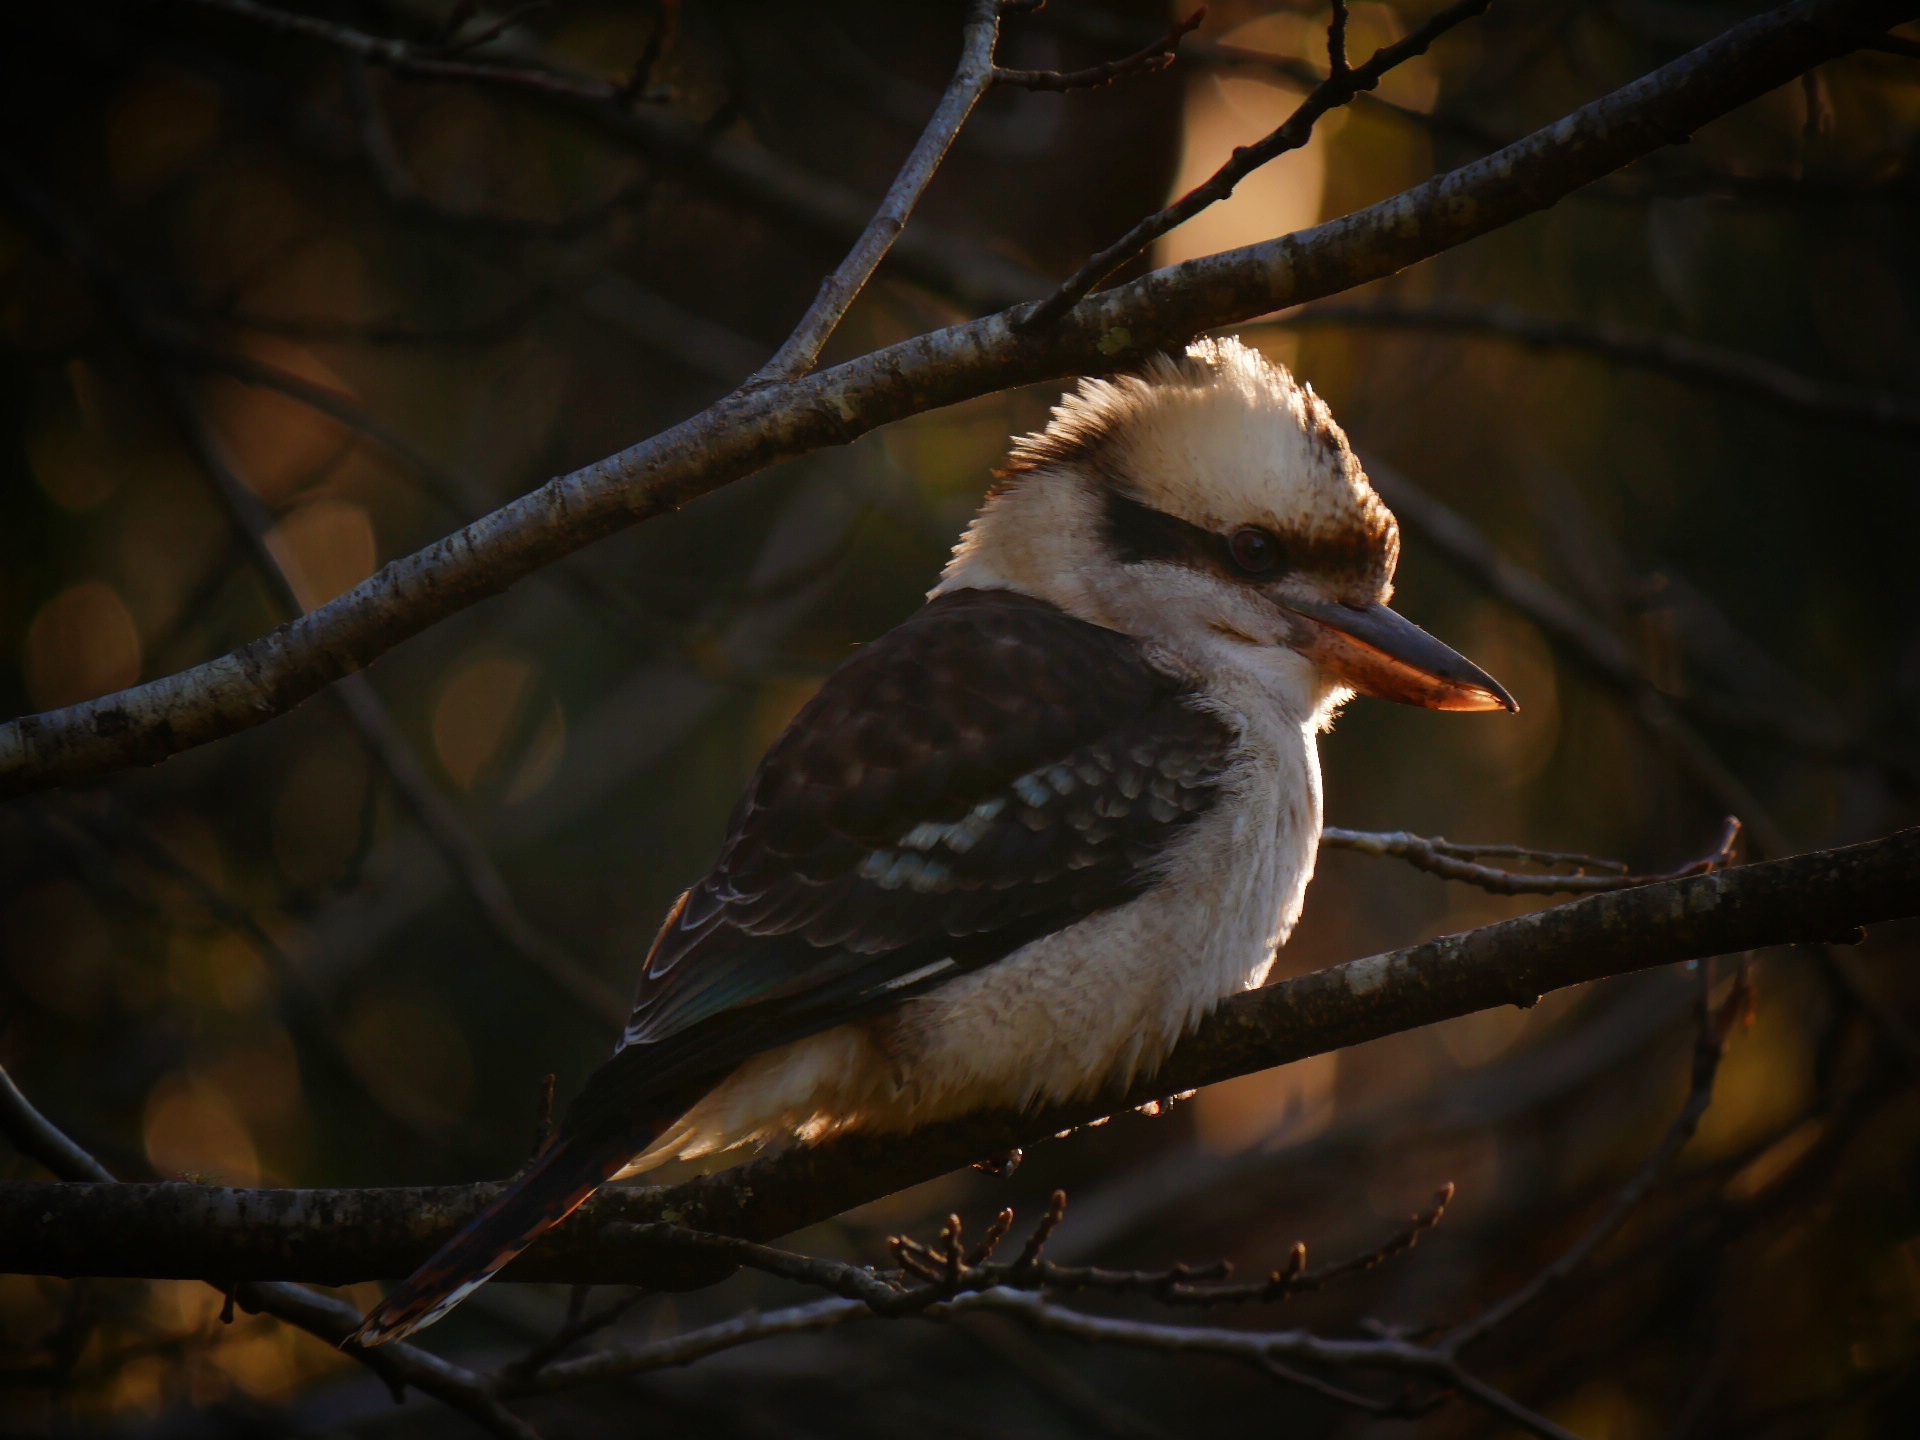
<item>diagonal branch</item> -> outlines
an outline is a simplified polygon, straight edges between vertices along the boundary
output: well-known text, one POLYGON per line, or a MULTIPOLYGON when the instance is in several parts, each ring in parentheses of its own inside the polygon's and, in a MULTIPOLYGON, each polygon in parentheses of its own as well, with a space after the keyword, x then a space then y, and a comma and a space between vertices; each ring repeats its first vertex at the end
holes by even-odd
POLYGON ((219 659, 136 688, 0 726, 0 797, 91 778, 233 734, 287 710, 415 634, 597 539, 674 509, 773 463, 856 438, 894 420, 999 389, 1070 374, 1107 372, 1209 329, 1309 301, 1382 277, 1541 209, 1857 45, 1861 34, 1907 19, 1915 0, 1792 0, 1497 152, 1367 208, 1306 231, 1169 268, 1084 299, 1043 336, 1021 331, 1009 311, 910 340, 802 379, 732 396, 647 441, 547 484, 380 572, 340 598, 219 659))
POLYGON ((813 368, 825 344, 906 226, 907 220, 977 102, 995 82, 994 51, 998 35, 999 11, 997 0, 970 0, 959 65, 933 114, 874 215, 846 257, 821 286, 809 309, 775 355, 745 385, 749 390, 797 378, 813 368))
POLYGON ((1621 863, 1586 855, 1541 851, 1513 845, 1462 845, 1435 837, 1424 837, 1402 832, 1364 832, 1326 826, 1320 838, 1323 847, 1349 850, 1379 858, 1396 858, 1440 878, 1465 882, 1495 894, 1586 894, 1620 890, 1720 869, 1732 863, 1733 852, 1742 828, 1741 821, 1728 817, 1714 851, 1671 872, 1657 875, 1633 875, 1621 863), (1573 867, 1573 874, 1520 872, 1476 863, 1483 858, 1512 858, 1544 865, 1573 867))
POLYGON ((1700 976, 1701 993, 1689 1091, 1679 1113, 1660 1142, 1598 1218, 1575 1243, 1521 1287, 1468 1322, 1449 1332, 1439 1344, 1446 1354, 1455 1355, 1533 1305, 1595 1255, 1617 1231, 1694 1137, 1713 1099, 1716 1080, 1729 1035, 1746 1008, 1749 994, 1744 973, 1737 979, 1729 994, 1716 1007, 1711 998, 1712 967, 1703 965, 1700 976))
POLYGON ((1163 34, 1132 54, 1070 72, 1020 70, 996 67, 993 77, 994 85, 1042 91, 1061 92, 1101 87, 1126 78, 1155 73, 1171 66, 1177 58, 1181 41, 1204 22, 1209 8, 1202 4, 1183 20, 1177 22, 1163 34))
MULTIPOLYGON (((1124 1091, 1036 1113, 987 1112, 920 1128, 908 1136, 848 1135, 667 1188, 605 1190, 504 1273, 509 1279, 648 1284, 715 1278, 712 1259, 664 1245, 634 1227, 672 1217, 677 1224, 749 1240, 769 1240, 971 1163, 1163 1096, 1484 1009, 1526 1003, 1551 990, 1679 961, 1846 934, 1859 926, 1920 914, 1920 828, 1868 843, 1588 897, 1516 919, 1286 980, 1225 1002, 1158 1070, 1124 1091)), ((315 1191, 236 1190, 185 1185, 48 1185, 0 1182, 0 1272, 294 1279, 337 1285, 407 1273, 499 1190, 499 1186, 315 1191)))
POLYGON ((1382 48, 1357 69, 1348 64, 1345 48, 1347 13, 1343 0, 1336 0, 1329 28, 1330 73, 1306 97, 1285 121, 1261 140, 1238 148, 1214 174, 1174 203, 1134 224, 1123 236, 1085 262, 1068 280, 1021 318, 1022 329, 1037 329, 1057 319, 1110 275, 1158 239, 1211 206, 1230 197, 1240 181, 1278 156, 1307 145, 1320 118, 1373 88, 1390 70, 1425 53, 1444 33, 1483 13, 1493 0, 1456 0, 1402 39, 1382 48))
MULTIPOLYGON (((40 231, 75 259, 148 365, 158 397, 193 458, 208 479, 279 611, 297 618, 308 612, 270 542, 276 518, 241 474, 205 416, 193 388, 176 364, 204 349, 183 340, 147 311, 132 281, 109 260, 90 236, 1 155, 0 178, 6 181, 19 208, 40 231)), ((475 904, 487 926, 562 995, 600 1021, 619 1026, 628 1011, 621 994, 529 921, 485 846, 439 790, 365 674, 346 676, 333 692, 367 750, 475 904)), ((303 401, 332 415, 336 412, 304 390, 344 402, 344 398, 267 366, 259 368, 303 401)), ((245 361, 229 372, 263 384, 245 361)))

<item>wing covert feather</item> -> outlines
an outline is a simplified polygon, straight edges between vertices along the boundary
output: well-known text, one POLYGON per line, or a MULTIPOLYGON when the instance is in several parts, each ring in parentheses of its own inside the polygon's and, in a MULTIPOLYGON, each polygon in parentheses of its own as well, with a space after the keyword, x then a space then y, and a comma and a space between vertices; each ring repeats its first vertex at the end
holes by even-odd
POLYGON ((939 598, 837 669, 770 750, 751 781, 717 865, 675 906, 650 953, 623 1046, 650 1045, 697 1028, 702 1052, 734 1049, 714 1017, 748 1007, 736 1030, 741 1058, 1002 957, 1032 939, 1136 895, 1152 881, 1155 857, 1179 829, 1210 806, 1235 737, 1224 721, 1192 704, 1189 689, 1148 662, 1132 638, 1074 619, 1051 605, 1009 592, 963 591, 939 598))

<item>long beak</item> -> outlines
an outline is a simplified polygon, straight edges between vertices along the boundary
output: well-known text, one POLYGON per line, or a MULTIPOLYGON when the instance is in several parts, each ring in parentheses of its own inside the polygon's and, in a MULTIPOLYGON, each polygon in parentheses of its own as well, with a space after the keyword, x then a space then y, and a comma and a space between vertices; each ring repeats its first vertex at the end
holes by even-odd
POLYGON ((1450 711, 1518 710, 1518 705, 1499 682, 1470 661, 1385 605, 1356 607, 1335 603, 1287 600, 1281 603, 1309 622, 1303 652, 1327 672, 1360 693, 1427 708, 1450 711))

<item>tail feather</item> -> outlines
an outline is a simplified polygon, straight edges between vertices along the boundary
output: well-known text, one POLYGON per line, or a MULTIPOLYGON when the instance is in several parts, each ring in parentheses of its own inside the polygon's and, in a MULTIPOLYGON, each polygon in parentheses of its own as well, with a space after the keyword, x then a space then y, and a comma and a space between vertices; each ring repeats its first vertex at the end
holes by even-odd
POLYGON ((369 1314, 347 1343, 370 1347, 403 1338, 437 1321, 605 1184, 631 1158, 632 1147, 589 1143, 577 1137, 557 1139, 519 1180, 486 1207, 369 1314))

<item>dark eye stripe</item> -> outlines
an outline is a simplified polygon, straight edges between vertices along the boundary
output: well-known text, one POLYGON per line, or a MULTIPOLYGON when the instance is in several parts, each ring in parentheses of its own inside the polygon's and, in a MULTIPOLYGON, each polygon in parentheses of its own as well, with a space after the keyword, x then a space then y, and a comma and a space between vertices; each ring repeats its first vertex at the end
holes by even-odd
POLYGON ((1154 561, 1192 564, 1219 542, 1211 532, 1134 500, 1115 486, 1106 487, 1106 518, 1110 545, 1121 563, 1132 564, 1154 561))
POLYGON ((1230 538, 1138 502, 1110 477, 1103 489, 1107 540, 1116 558, 1126 565, 1153 561, 1182 564, 1240 580, 1269 580, 1286 573, 1309 573, 1323 578, 1378 585, 1391 577, 1390 542, 1360 533, 1313 535, 1286 532, 1275 535, 1280 563, 1256 576, 1234 560, 1230 538))
POLYGON ((1136 564, 1151 561, 1189 565, 1238 579, 1254 577, 1271 578, 1282 570, 1287 551, 1282 542, 1263 530, 1242 529, 1230 538, 1135 501, 1113 486, 1106 491, 1106 514, 1109 542, 1121 563, 1136 564), (1239 553, 1241 537, 1250 533, 1264 537, 1271 550, 1272 564, 1249 564, 1239 553))

